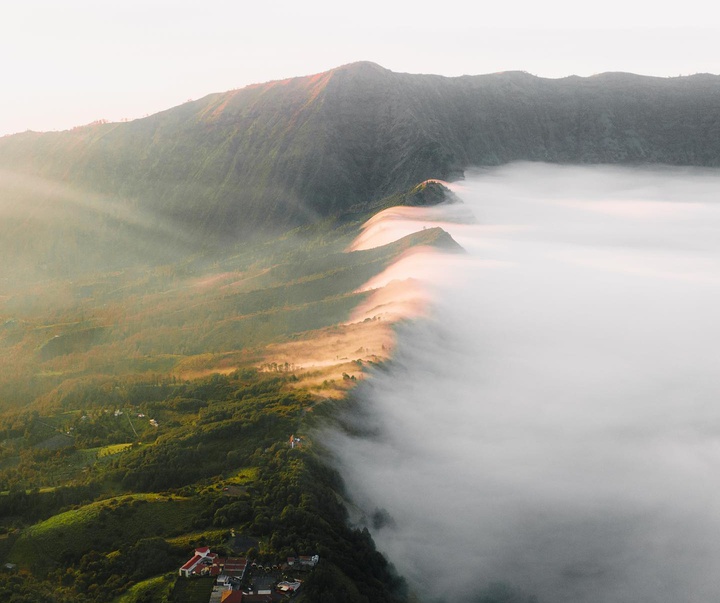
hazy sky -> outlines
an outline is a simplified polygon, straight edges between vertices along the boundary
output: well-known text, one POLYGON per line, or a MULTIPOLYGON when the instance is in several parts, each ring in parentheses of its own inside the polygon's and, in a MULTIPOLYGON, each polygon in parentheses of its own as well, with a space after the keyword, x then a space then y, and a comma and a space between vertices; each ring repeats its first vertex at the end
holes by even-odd
POLYGON ((199 2, 155 0, 29 0, 3 2, 0 8, 0 51, 3 83, 0 98, 0 134, 33 130, 63 129, 101 119, 133 118, 174 106, 192 98, 268 80, 311 74, 357 60, 371 60, 395 71, 456 76, 518 69, 549 78, 620 70, 668 77, 699 72, 720 72, 720 58, 714 48, 720 33, 720 22, 711 18, 705 1, 694 0, 678 3, 611 0, 590 7, 565 0, 540 2, 472 3, 450 0, 441 3, 368 0, 362 3, 337 3, 324 0, 257 2, 210 0, 199 2))

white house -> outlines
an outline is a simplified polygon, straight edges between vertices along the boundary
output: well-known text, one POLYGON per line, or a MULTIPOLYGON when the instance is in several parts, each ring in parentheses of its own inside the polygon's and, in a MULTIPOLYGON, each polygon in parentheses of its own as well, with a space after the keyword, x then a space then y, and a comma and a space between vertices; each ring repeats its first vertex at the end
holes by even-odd
POLYGON ((195 555, 179 569, 179 576, 190 577, 197 566, 202 563, 204 559, 210 555, 210 547, 203 547, 201 548, 195 549, 195 555))

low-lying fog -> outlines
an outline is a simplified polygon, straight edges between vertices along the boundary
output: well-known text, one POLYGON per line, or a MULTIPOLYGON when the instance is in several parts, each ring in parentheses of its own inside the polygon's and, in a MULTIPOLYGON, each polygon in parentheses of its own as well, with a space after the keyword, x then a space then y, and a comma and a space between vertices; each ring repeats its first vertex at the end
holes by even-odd
POLYGON ((720 172, 673 169, 630 169, 519 164, 474 173, 453 189, 475 214, 478 225, 444 225, 469 254, 447 256, 443 280, 428 283, 434 297, 432 317, 403 325, 393 364, 387 372, 378 371, 356 391, 366 412, 350 419, 368 435, 357 437, 336 433, 330 438, 355 503, 368 517, 381 508, 391 517, 370 527, 376 541, 424 601, 455 600, 478 593, 490 582, 503 581, 544 603, 705 602, 720 598, 720 172))

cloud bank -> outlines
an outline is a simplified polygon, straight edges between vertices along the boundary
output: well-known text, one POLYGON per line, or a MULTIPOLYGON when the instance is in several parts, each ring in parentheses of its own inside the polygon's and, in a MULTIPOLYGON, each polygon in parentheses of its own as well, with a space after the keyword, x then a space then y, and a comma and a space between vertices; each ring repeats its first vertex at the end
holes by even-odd
POLYGON ((703 170, 594 168, 517 164, 473 174, 455 188, 480 223, 443 225, 470 253, 442 257, 443 271, 435 265, 424 281, 433 296, 432 315, 401 326, 395 360, 358 387, 356 410, 346 418, 351 431, 328 434, 353 499, 366 518, 378 544, 424 601, 472 600, 487 584, 500 581, 545 603, 704 602, 720 597, 720 416, 717 343, 720 339, 720 174, 703 170))

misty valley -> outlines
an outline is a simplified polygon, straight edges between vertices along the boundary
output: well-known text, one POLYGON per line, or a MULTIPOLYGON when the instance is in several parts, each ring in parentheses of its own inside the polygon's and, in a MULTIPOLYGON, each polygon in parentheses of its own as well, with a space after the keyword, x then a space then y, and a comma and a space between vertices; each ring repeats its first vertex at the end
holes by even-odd
POLYGON ((714 478, 720 458, 716 344, 720 337, 719 77, 706 74, 664 79, 617 73, 549 80, 518 71, 456 78, 396 73, 364 61, 312 75, 213 94, 135 121, 94 123, 60 132, 0 136, 0 602, 225 603, 295 600, 299 603, 704 603, 718 598, 718 490, 714 478))
MULTIPOLYGON (((194 547, 210 546, 221 555, 236 555, 273 571, 271 583, 303 584, 298 597, 311 602, 346 591, 346 600, 404 601, 407 585, 377 550, 364 524, 348 522, 341 477, 329 467, 328 452, 317 430, 343 405, 346 394, 370 366, 385 362, 394 344, 392 325, 404 311, 377 297, 378 287, 367 285, 413 249, 456 254, 460 248, 441 228, 424 229, 372 248, 352 249, 352 243, 364 221, 386 206, 444 199, 449 190, 431 181, 377 203, 375 209, 351 210, 332 220, 227 246, 161 247, 162 234, 135 242, 152 224, 121 223, 114 236, 127 238, 128 256, 108 259, 110 248, 118 242, 102 238, 108 216, 88 202, 85 220, 55 195, 52 218, 39 211, 6 231, 18 241, 40 222, 46 236, 29 247, 7 245, 8 275, 2 285, 2 433, 0 463, 0 553, 8 571, 0 576, 1 591, 19 601, 39 595, 55 601, 208 601, 216 580, 211 576, 186 579, 176 573, 194 547), (313 572, 295 570, 286 560, 310 555, 322 560, 313 572), (51 251, 70 239, 66 254, 84 257, 66 264, 51 251), (138 244, 157 253, 135 254, 138 244)), ((250 593, 264 574, 252 569, 241 586, 250 593)), ((7 226, 18 214, 18 204, 6 204, 7 226)))
MULTIPOLYGON (((233 547, 229 529, 245 536, 258 560, 321 551, 344 571, 355 562, 337 557, 338 537, 356 549, 367 529, 399 574, 384 568, 388 581, 408 590, 421 600, 538 601, 660 601, 668 592, 691 601, 713 596, 716 553, 712 527, 718 522, 712 484, 718 448, 714 345, 719 335, 714 313, 720 297, 718 176, 714 171, 555 166, 523 163, 468 173, 439 206, 397 206, 392 198, 358 231, 370 213, 227 254, 205 251, 173 264, 103 273, 97 268, 78 280, 45 277, 6 292, 2 342, 6 349, 0 503, 5 517, 0 545, 5 561, 31 571, 37 586, 87 600, 120 595, 130 586, 149 600, 184 600, 173 579, 153 577, 174 568, 194 544, 233 547), (328 511, 338 526, 353 525, 341 536, 313 523, 325 489, 339 487, 328 463, 344 477, 348 498, 328 511), (356 355, 306 368, 313 351, 319 357, 329 336, 337 353, 343 339, 356 355), (389 359, 393 337, 376 333, 382 318, 396 322, 397 347, 389 359), (449 233, 465 251, 453 254, 437 233, 449 233), (287 448, 286 434, 307 436, 305 448, 287 448), (154 563, 137 562, 139 546, 161 556, 154 563)), ((335 591, 342 578, 324 577, 335 591)))
POLYGON ((539 601, 572 602, 708 601, 717 593, 717 489, 714 478, 720 458, 720 410, 717 404, 717 308, 720 301, 719 174, 705 170, 515 165, 472 173, 452 187, 478 218, 478 224, 439 223, 469 252, 463 256, 440 258, 440 266, 423 266, 412 276, 426 279, 435 296, 430 317, 401 326, 398 347, 386 371, 377 371, 354 392, 364 412, 346 419, 352 430, 334 432, 333 447, 354 500, 367 512, 381 508, 387 520, 376 525, 372 535, 411 584, 422 584, 432 601, 454 596, 470 601, 480 585, 498 581, 516 587, 516 597, 535 595, 539 601))

